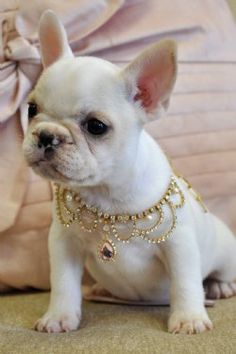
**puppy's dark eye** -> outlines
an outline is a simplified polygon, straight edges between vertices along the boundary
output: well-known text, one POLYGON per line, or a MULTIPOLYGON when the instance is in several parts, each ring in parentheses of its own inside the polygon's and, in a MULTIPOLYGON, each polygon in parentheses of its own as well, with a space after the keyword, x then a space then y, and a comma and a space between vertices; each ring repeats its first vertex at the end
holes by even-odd
POLYGON ((28 102, 28 118, 31 119, 36 115, 37 115, 38 111, 37 105, 34 103, 30 102, 29 104, 28 102))
POLYGON ((108 129, 108 126, 99 120, 95 118, 91 118, 87 120, 84 125, 85 128, 90 134, 95 135, 102 135, 106 133, 108 129))

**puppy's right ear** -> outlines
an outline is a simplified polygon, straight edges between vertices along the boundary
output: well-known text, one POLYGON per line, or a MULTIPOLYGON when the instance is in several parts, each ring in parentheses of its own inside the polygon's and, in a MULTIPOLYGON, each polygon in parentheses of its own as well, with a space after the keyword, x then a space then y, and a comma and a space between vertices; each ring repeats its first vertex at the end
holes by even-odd
POLYGON ((68 57, 73 57, 72 51, 69 46, 65 30, 58 18, 53 11, 47 9, 42 15, 40 19, 39 28, 39 38, 41 50, 42 61, 44 68, 46 68, 61 58, 68 57))

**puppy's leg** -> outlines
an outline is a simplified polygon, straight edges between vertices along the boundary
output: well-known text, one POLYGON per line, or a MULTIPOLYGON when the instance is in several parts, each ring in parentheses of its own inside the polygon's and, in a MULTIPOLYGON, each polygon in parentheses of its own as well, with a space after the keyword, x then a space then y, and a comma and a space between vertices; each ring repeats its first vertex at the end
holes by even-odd
POLYGON ((80 322, 81 312, 81 281, 83 266, 83 258, 81 253, 75 242, 76 240, 60 225, 54 221, 51 227, 49 237, 49 248, 51 272, 51 292, 49 308, 43 317, 36 322, 35 327, 36 330, 44 332, 60 332, 74 330, 78 328, 80 322))
POLYGON ((190 334, 202 332, 209 329, 212 329, 212 324, 208 316, 204 306, 204 292, 202 283, 201 268, 201 264, 199 250, 195 237, 191 228, 181 228, 173 236, 164 247, 167 258, 171 281, 171 312, 168 324, 168 331, 174 333, 183 333, 190 334))

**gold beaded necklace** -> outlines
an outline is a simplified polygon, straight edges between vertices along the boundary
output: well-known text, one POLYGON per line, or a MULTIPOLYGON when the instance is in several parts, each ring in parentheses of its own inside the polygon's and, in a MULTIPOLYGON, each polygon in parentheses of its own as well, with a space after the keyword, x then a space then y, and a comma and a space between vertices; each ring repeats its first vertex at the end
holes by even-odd
MULTIPOLYGON (((56 204, 56 210, 59 221, 65 227, 69 227, 72 223, 77 222, 83 230, 89 233, 96 231, 102 233, 102 240, 98 247, 98 256, 102 261, 107 262, 115 259, 117 253, 115 244, 113 241, 115 238, 118 242, 129 243, 136 238, 140 238, 149 243, 157 244, 161 242, 165 242, 171 235, 176 227, 177 223, 177 219, 176 210, 183 207, 185 203, 185 198, 183 193, 179 187, 174 176, 171 176, 169 184, 166 191, 160 200, 152 207, 140 213, 132 215, 127 214, 117 215, 111 215, 107 213, 100 212, 97 208, 87 205, 78 194, 69 189, 56 184, 55 192, 56 204), (126 225, 130 231, 127 237, 127 229, 124 236, 119 230, 126 225), (164 229, 159 235, 154 234, 164 225, 164 229), (168 226, 162 223, 168 219, 168 226), (164 218, 167 211, 168 217, 164 218)), ((196 201, 199 196, 195 191, 196 201)), ((187 188, 192 189, 189 183, 187 188)))

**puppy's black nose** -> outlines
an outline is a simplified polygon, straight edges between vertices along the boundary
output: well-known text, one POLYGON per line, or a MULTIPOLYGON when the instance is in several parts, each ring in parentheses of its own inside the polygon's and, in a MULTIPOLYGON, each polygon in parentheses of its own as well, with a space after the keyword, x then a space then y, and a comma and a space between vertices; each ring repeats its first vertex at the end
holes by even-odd
POLYGON ((41 131, 39 135, 38 146, 40 148, 45 147, 43 148, 49 147, 53 145, 54 135, 45 131, 41 131))

